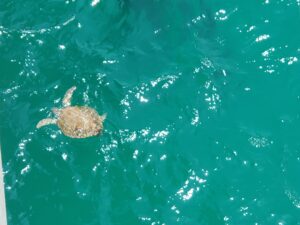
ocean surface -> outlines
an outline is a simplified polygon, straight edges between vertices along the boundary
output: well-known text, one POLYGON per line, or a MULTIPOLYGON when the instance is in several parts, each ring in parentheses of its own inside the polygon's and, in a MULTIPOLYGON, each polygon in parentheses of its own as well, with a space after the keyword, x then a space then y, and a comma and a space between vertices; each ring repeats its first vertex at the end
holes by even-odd
POLYGON ((221 1, 213 0, 66 0, 0 0, 0 121, 1 141, 9 225, 180 225, 262 224, 297 225, 300 221, 300 0, 221 1), (95 108, 100 114, 107 113, 102 136, 83 139, 74 139, 64 136, 57 126, 51 125, 39 129, 35 127, 39 120, 48 117, 54 117, 51 107, 61 107, 62 96, 71 86, 78 86, 71 103, 75 105, 85 105, 95 108))

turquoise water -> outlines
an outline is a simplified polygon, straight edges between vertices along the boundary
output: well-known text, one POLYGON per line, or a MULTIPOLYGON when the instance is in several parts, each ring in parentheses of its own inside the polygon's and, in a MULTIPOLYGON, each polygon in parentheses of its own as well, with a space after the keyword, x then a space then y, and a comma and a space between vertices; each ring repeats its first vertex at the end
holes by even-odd
POLYGON ((235 1, 175 0, 150 0, 146 1, 120 0, 82 1, 78 0, 22 1, 1 0, 0 6, 0 91, 1 141, 5 175, 5 184, 9 225, 119 225, 149 224, 153 225, 236 224, 300 224, 300 69, 299 65, 300 49, 300 2, 296 0, 235 1), (78 86, 73 98, 73 104, 92 106, 101 114, 106 112, 108 116, 104 124, 105 130, 101 136, 87 139, 72 139, 63 135, 56 126, 48 126, 38 130, 34 127, 40 119, 53 116, 51 107, 60 107, 64 92, 73 85, 78 86))

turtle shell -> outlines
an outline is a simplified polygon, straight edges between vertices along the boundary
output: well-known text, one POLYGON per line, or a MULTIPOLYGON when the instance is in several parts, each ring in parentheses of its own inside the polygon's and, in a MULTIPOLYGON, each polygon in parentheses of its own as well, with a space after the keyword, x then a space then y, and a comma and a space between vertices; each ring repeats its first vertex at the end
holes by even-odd
POLYGON ((57 124, 64 134, 73 138, 84 138, 97 135, 102 131, 103 127, 103 118, 93 109, 89 107, 83 106, 70 106, 60 110, 57 122, 57 124))

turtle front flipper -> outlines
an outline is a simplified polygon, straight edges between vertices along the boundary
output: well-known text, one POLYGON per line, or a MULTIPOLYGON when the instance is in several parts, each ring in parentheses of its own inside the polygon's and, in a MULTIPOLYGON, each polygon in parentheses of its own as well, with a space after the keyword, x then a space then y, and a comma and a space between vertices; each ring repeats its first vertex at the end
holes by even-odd
POLYGON ((62 101, 64 107, 70 106, 71 104, 71 100, 73 93, 76 89, 76 87, 74 86, 72 87, 68 90, 64 96, 63 101, 63 103, 62 101))
POLYGON ((47 119, 42 119, 41 122, 40 120, 36 126, 36 128, 40 128, 40 127, 52 124, 56 124, 57 120, 56 119, 46 118, 47 119))

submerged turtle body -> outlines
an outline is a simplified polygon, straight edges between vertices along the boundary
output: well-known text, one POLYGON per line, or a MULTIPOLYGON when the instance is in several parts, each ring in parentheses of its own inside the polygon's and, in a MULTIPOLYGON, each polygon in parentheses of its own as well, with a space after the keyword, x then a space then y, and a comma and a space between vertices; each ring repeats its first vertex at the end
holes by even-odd
POLYGON ((90 136, 94 136, 100 133, 103 128, 103 117, 99 116, 97 112, 93 109, 89 107, 83 106, 70 106, 60 110, 59 115, 57 120, 57 124, 64 134, 71 137, 76 138, 85 138, 90 136))
POLYGON ((71 98, 74 91, 77 87, 71 87, 66 93, 63 100, 63 108, 61 109, 54 108, 53 111, 57 118, 57 119, 46 118, 42 120, 37 124, 37 128, 47 125, 52 124, 56 124, 62 131, 65 135, 74 138, 84 138, 98 135, 102 131, 103 127, 103 122, 106 118, 106 114, 101 116, 93 109, 89 107, 85 106, 70 106, 71 102, 71 98))

